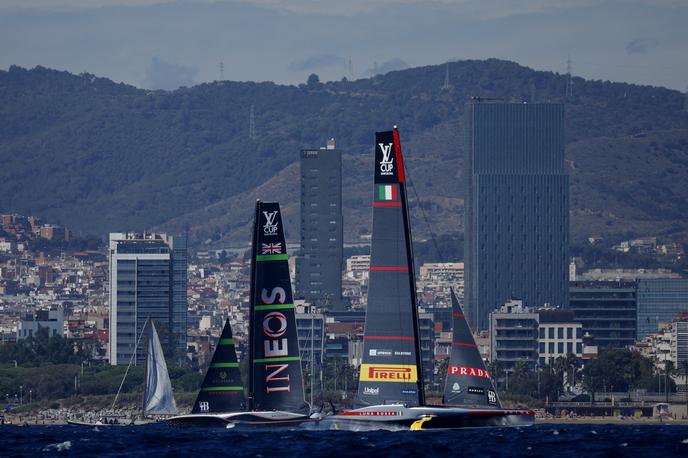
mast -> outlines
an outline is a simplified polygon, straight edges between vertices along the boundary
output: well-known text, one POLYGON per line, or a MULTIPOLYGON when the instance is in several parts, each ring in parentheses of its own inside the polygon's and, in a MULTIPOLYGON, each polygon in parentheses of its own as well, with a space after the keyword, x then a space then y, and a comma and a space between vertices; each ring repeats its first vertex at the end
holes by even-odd
POLYGON ((251 390, 251 405, 253 411, 268 411, 279 410, 307 414, 309 407, 305 400, 304 384, 299 347, 295 313, 285 237, 279 204, 275 202, 259 202, 257 204, 252 265, 251 312, 251 354, 250 358, 251 390))
POLYGON ((248 411, 254 410, 254 385, 253 362, 254 356, 253 333, 255 313, 254 308, 256 269, 257 243, 260 214, 260 200, 258 199, 256 203, 252 236, 250 274, 249 313, 248 348, 248 411))
POLYGON ((393 134, 395 150, 398 160, 401 201, 403 213, 404 228, 406 235, 406 246, 410 293, 412 308, 412 313, 414 324, 413 328, 414 332, 416 348, 416 365, 418 369, 418 387, 419 401, 420 405, 425 405, 424 380, 424 374, 422 364, 422 358, 420 338, 420 326, 418 312, 416 292, 415 271, 413 252, 413 247, 407 196, 406 191, 405 172, 398 129, 394 126, 393 134))

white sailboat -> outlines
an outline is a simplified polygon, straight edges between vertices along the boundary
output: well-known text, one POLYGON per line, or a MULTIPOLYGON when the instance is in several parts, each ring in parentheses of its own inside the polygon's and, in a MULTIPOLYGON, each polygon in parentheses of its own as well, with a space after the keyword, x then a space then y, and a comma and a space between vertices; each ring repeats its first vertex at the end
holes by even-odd
POLYGON ((93 423, 81 421, 69 420, 67 424, 86 426, 126 426, 148 424, 156 422, 153 416, 168 416, 177 414, 177 408, 162 347, 153 321, 148 318, 143 328, 112 405, 111 410, 114 410, 125 380, 136 356, 136 351, 144 334, 147 333, 146 372, 141 419, 121 421, 116 417, 102 417, 93 423))

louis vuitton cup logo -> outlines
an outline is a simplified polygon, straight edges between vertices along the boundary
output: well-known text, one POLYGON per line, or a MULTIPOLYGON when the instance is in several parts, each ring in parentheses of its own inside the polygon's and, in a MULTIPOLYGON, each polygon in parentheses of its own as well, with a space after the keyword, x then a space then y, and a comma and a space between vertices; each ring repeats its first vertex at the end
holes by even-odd
POLYGON ((264 235, 269 236, 277 234, 278 227, 276 221, 276 217, 278 212, 276 211, 271 212, 263 211, 263 214, 265 218, 265 224, 263 225, 263 229, 264 235))
POLYGON ((389 176, 393 175, 394 166, 393 161, 392 151, 393 143, 383 144, 385 143, 378 143, 382 153, 382 158, 380 164, 380 174, 383 176, 389 176))

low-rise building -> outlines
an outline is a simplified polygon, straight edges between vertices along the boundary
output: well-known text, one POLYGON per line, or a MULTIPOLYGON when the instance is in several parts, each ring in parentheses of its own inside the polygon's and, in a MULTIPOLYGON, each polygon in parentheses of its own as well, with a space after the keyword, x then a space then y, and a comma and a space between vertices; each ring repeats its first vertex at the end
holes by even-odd
POLYGON ((19 340, 35 336, 40 328, 47 328, 49 336, 64 336, 64 313, 62 307, 52 307, 48 310, 38 310, 35 314, 27 315, 24 320, 19 321, 17 329, 17 340, 19 340))

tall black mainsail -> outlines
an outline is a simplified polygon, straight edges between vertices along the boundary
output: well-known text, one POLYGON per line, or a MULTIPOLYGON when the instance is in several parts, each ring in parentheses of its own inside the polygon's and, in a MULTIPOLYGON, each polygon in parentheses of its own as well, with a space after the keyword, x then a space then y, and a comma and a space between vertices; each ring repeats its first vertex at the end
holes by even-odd
POLYGON ((230 323, 227 319, 202 385, 201 389, 193 405, 192 413, 222 413, 240 411, 245 410, 245 399, 230 323))
POLYGON ((279 203, 257 201, 256 206, 252 250, 251 305, 250 324, 249 411, 269 411, 276 410, 300 413, 308 413, 310 407, 305 403, 303 381, 290 276, 285 238, 279 203))
POLYGON ((386 404, 399 402, 411 406, 424 405, 423 377, 420 356, 415 280, 403 161, 397 128, 392 131, 376 133, 375 152, 375 170, 373 212, 373 225, 368 297, 365 322, 364 349, 360 371, 357 401, 358 406, 386 404))
POLYGON ((477 406, 502 408, 492 381, 484 363, 455 293, 451 290, 453 325, 453 339, 444 392, 444 405, 477 406))

